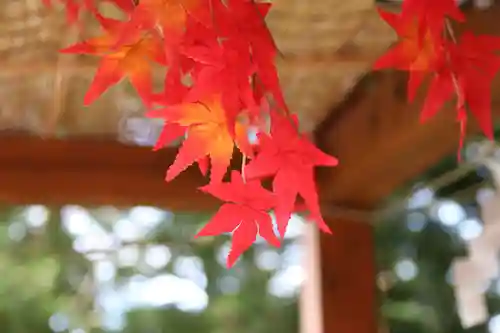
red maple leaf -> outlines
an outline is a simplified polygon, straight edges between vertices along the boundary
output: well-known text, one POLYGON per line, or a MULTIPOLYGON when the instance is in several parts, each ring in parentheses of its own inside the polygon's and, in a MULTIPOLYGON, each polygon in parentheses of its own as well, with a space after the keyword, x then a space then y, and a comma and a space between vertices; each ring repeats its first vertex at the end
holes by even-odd
POLYGON ((228 268, 232 267, 241 254, 247 250, 255 241, 258 234, 270 244, 279 248, 280 242, 273 230, 273 223, 268 211, 274 207, 275 203, 275 195, 264 189, 259 180, 247 181, 243 180, 241 174, 237 171, 231 171, 231 183, 224 183, 210 184, 199 189, 212 195, 225 202, 218 211, 212 218, 195 237, 208 236, 213 236, 233 232, 231 249, 227 258, 227 264, 228 268))
POLYGON ((184 48, 184 54, 188 57, 192 59, 197 63, 192 73, 193 79, 193 85, 188 95, 188 99, 196 101, 217 93, 221 94, 223 106, 231 120, 235 118, 243 107, 255 109, 255 101, 250 81, 250 77, 254 72, 249 53, 244 50, 242 41, 228 39, 221 44, 215 40, 209 41, 204 45, 198 45, 184 48))
POLYGON ((254 48, 257 49, 265 44, 265 48, 273 49, 275 53, 277 49, 271 34, 266 25, 265 19, 271 7, 271 3, 251 0, 227 0, 225 5, 220 1, 212 1, 212 5, 214 18, 217 25, 216 28, 222 37, 241 39, 254 48))
POLYGON ((259 85, 273 96, 279 107, 288 110, 285 102, 281 88, 275 62, 278 51, 272 36, 265 22, 265 18, 271 7, 271 3, 267 2, 261 2, 250 0, 231 0, 226 2, 228 6, 224 6, 219 0, 213 3, 214 13, 214 18, 217 25, 218 31, 223 37, 227 37, 231 40, 237 40, 245 44, 245 48, 242 48, 242 52, 249 48, 251 53, 251 59, 255 67, 256 75, 254 79, 256 85, 259 85))
POLYGON ((460 11, 456 0, 404 0, 402 4, 402 14, 404 15, 408 14, 413 15, 419 18, 419 26, 423 29, 431 29, 436 35, 440 34, 444 26, 444 21, 447 16, 457 21, 463 22, 465 18, 464 14, 460 11))
MULTIPOLYGON (((175 68, 171 68, 167 73, 165 80, 165 90, 162 94, 154 95, 154 102, 164 105, 172 105, 182 103, 185 96, 189 89, 181 81, 181 72, 175 68)), ((170 145, 186 135, 187 128, 177 123, 172 123, 167 120, 165 120, 162 130, 153 149, 155 151, 170 145)), ((209 165, 209 157, 198 160, 198 165, 201 172, 204 176, 208 173, 209 165)))
POLYGON ((164 52, 169 67, 179 67, 184 70, 185 61, 184 63, 178 48, 186 37, 185 34, 192 21, 200 22, 207 26, 211 25, 212 17, 210 11, 209 0, 141 0, 130 15, 129 20, 124 23, 116 41, 115 48, 129 43, 129 36, 146 31, 156 32, 160 31, 162 37, 164 52))
POLYGON ((421 115, 421 120, 425 121, 434 116, 441 108, 445 102, 457 94, 457 108, 462 129, 461 143, 463 139, 466 119, 466 106, 477 120, 483 132, 488 138, 493 139, 491 108, 491 82, 500 68, 500 57, 495 52, 500 51, 500 37, 482 35, 476 36, 471 33, 464 33, 457 44, 448 41, 446 47, 449 57, 443 61, 441 66, 435 74, 431 82, 421 115))
MULTIPOLYGON (((161 94, 156 94, 152 96, 153 102, 163 105, 170 105, 182 103, 183 99, 189 89, 181 83, 181 72, 174 69, 168 71, 165 77, 165 86, 169 87, 161 94)), ((165 121, 161 132, 153 149, 154 150, 158 150, 169 145, 186 134, 186 128, 176 123, 170 123, 169 121, 165 121)))
POLYGON ((138 29, 154 30, 158 26, 160 27, 166 42, 177 43, 184 32, 188 18, 190 17, 200 21, 207 26, 211 26, 211 17, 209 4, 209 0, 141 0, 132 13, 131 17, 122 37, 138 29))
POLYGON ((259 150, 257 155, 245 168, 245 175, 250 179, 274 176, 273 183, 273 190, 277 198, 277 205, 275 211, 279 233, 283 237, 291 215, 294 210, 296 200, 298 193, 303 198, 311 214, 311 217, 323 231, 331 232, 321 216, 314 176, 314 166, 336 166, 338 163, 337 159, 322 152, 318 149, 306 138, 297 132, 297 120, 294 116, 292 120, 275 112, 271 112, 271 136, 260 133, 258 134, 259 142, 259 150))
POLYGON ((434 70, 437 65, 440 56, 439 49, 440 39, 435 37, 428 29, 424 31, 424 35, 421 36, 416 17, 412 15, 395 14, 378 9, 379 15, 395 30, 398 35, 399 39, 398 43, 384 54, 374 63, 373 68, 375 70, 390 68, 401 70, 409 71, 408 92, 408 97, 409 101, 413 100, 418 88, 429 73, 434 70))
POLYGON ((116 47, 116 42, 122 29, 122 22, 108 19, 104 21, 106 33, 99 37, 92 38, 83 42, 77 43, 59 51, 65 53, 89 54, 101 57, 100 65, 88 90, 84 98, 84 105, 88 105, 92 103, 103 93, 110 87, 120 82, 124 77, 128 78, 145 104, 147 105, 151 104, 152 88, 152 62, 156 62, 162 64, 166 64, 164 49, 159 36, 152 32, 147 34, 139 33, 127 37, 128 43, 116 47))
MULTIPOLYGON (((235 144, 245 154, 252 155, 252 148, 248 141, 246 127, 238 123, 232 124, 228 123, 225 112, 221 104, 219 96, 211 96, 211 98, 199 102, 179 104, 148 112, 147 117, 153 117, 164 118, 167 123, 179 125, 187 129, 187 137, 179 150, 176 160, 169 168, 166 175, 166 181, 170 181, 195 162, 206 162, 206 156, 210 157, 211 167, 211 182, 220 182, 225 174, 232 158, 235 144), (230 130, 230 126, 235 126, 234 132, 230 130)), ((203 164, 200 169, 204 170, 203 164)))

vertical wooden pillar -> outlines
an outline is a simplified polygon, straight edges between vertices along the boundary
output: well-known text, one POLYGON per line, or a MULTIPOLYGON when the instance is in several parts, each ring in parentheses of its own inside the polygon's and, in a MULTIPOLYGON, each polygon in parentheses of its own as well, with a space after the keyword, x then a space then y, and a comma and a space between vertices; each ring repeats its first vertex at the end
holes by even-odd
POLYGON ((332 230, 333 235, 320 234, 320 251, 323 317, 323 333, 378 333, 378 310, 376 292, 376 274, 373 227, 366 223, 336 219, 329 219, 328 223, 332 230))
POLYGON ((304 247, 303 262, 305 273, 305 280, 302 287, 300 302, 300 333, 324 333, 323 325, 322 296, 321 273, 321 261, 319 241, 319 231, 314 223, 309 223, 305 225, 305 230, 302 241, 304 247))

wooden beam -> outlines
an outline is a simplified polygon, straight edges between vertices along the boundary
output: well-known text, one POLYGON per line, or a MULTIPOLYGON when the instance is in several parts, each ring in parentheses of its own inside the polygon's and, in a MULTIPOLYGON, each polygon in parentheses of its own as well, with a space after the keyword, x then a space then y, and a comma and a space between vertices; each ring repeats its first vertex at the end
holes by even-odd
POLYGON ((123 206, 140 205, 153 205, 179 211, 199 211, 216 209, 219 204, 218 200, 197 190, 199 186, 205 185, 207 181, 196 168, 190 168, 170 183, 163 182, 165 171, 175 158, 176 150, 168 148, 155 153, 148 147, 127 146, 113 140, 104 138, 99 139, 45 140, 39 138, 22 136, 0 137, 1 146, 0 155, 0 202, 11 204, 31 204, 35 203, 52 204, 113 205, 123 206))
MULTIPOLYGON (((453 105, 449 106, 427 124, 421 125, 418 120, 424 95, 420 94, 415 104, 407 105, 405 94, 406 74, 388 71, 368 74, 346 98, 344 102, 333 110, 330 117, 316 131, 316 141, 323 150, 338 156, 340 163, 339 168, 319 170, 317 179, 323 206, 334 205, 353 209, 370 210, 376 208, 393 192, 422 173, 449 154, 453 154, 458 148, 459 130, 453 105)), ((327 219, 334 235, 322 235, 320 242, 322 275, 323 333, 377 333, 377 323, 373 229, 370 224, 336 219, 327 219)), ((466 27, 480 33, 499 34, 500 4, 486 11, 474 11, 469 13, 466 27)), ((499 97, 494 97, 494 112, 498 116, 500 103, 499 97)), ((500 80, 494 83, 493 96, 498 96, 500 91, 500 80)), ((471 121, 468 132, 472 134, 478 131, 478 125, 471 121)))

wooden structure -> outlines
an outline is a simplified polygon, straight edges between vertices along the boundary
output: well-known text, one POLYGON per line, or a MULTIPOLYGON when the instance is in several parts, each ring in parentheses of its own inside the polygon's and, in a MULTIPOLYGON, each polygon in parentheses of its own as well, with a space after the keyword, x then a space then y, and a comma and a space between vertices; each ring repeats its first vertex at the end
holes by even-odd
MULTIPOLYGON (((284 5, 285 0, 277 0, 275 12, 270 14, 270 23, 285 54, 280 66, 286 94, 309 128, 314 128, 315 139, 321 149, 338 157, 342 162, 338 168, 318 171, 317 180, 326 217, 335 235, 319 237, 323 315, 314 320, 322 320, 321 331, 327 333, 374 333, 378 330, 372 226, 361 221, 341 219, 328 215, 328 206, 333 205, 370 211, 382 204, 391 193, 456 149, 459 134, 452 109, 445 110, 428 124, 422 125, 418 123, 419 101, 409 106, 405 99, 405 74, 395 72, 367 73, 371 63, 394 40, 394 35, 375 15, 372 0, 347 1, 325 0, 308 1, 308 9, 284 5), (349 16, 335 27, 324 29, 314 22, 320 14, 321 22, 349 16), (307 51, 303 45, 310 36, 319 36, 322 29, 325 42, 309 43, 307 51), (306 19, 304 26, 288 31, 284 28, 306 19), (315 82, 306 89, 301 86, 304 82, 315 82)), ((168 185, 162 181, 165 170, 174 158, 175 151, 168 149, 154 153, 147 147, 123 144, 116 140, 117 125, 124 117, 122 109, 134 109, 131 115, 139 114, 126 88, 115 89, 87 111, 77 107, 88 80, 82 68, 90 69, 81 59, 58 59, 55 51, 61 44, 79 37, 71 33, 57 40, 50 39, 60 31, 61 17, 46 26, 49 14, 33 16, 41 10, 33 1, 8 0, 1 4, 0 16, 7 21, 9 14, 23 12, 25 25, 0 24, 1 98, 0 121, 5 127, 26 130, 47 137, 8 133, 0 137, 0 203, 75 203, 93 205, 109 204, 120 205, 148 204, 183 211, 195 209, 211 210, 217 207, 219 202, 195 190, 205 182, 197 169, 192 168, 168 185), (41 29, 34 41, 28 41, 20 31, 41 29), (25 47, 34 52, 28 56, 17 56, 25 47), (128 103, 125 107, 115 106, 117 98, 128 103), (18 51, 5 47, 5 43, 14 43, 18 51), (32 82, 26 82, 27 75, 34 77, 32 82), (9 99, 14 93, 24 96, 9 99), (51 51, 42 48, 49 45, 51 51), (21 110, 19 115, 12 110, 21 110), (65 139, 57 138, 62 133, 65 139)), ((500 34, 500 4, 483 11, 469 10, 467 27, 477 32, 500 34)), ((500 82, 495 82, 493 97, 500 94, 500 82)), ((495 97, 492 108, 497 113, 499 100, 495 97)), ((473 134, 478 128, 472 123, 469 129, 473 134)))

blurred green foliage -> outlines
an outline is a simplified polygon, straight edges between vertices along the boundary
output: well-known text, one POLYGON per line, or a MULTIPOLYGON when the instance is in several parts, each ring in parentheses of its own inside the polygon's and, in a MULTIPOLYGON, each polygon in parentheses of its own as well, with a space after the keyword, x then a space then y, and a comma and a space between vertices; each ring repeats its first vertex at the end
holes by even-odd
POLYGON ((278 275, 289 267, 296 266, 297 247, 294 239, 288 240, 282 249, 270 250, 265 243, 259 243, 240 260, 235 269, 228 271, 222 259, 229 237, 192 239, 192 237, 208 217, 203 215, 175 214, 145 207, 133 210, 110 207, 95 208, 27 206, 23 207, 2 207, 0 214, 0 321, 1 332, 20 333, 70 332, 75 333, 93 332, 168 333, 254 333, 297 332, 298 314, 296 299, 297 289, 285 294, 273 293, 271 285, 280 284, 278 275), (146 286, 146 281, 157 281, 156 285, 146 286), (203 304, 203 295, 208 296, 208 304, 203 304), (175 286, 169 286, 168 281, 176 282, 175 286), (142 226, 134 229, 134 223, 142 226), (168 293, 176 294, 173 299, 168 293), (194 302, 202 303, 193 307, 194 302))
MULTIPOLYGON (((388 331, 394 333, 500 333, 500 283, 494 279, 484 294, 491 320, 464 330, 457 312, 457 307, 454 291, 453 274, 451 267, 454 260, 468 255, 467 242, 478 236, 482 228, 480 209, 477 197, 479 191, 488 189, 493 190, 493 179, 487 168, 481 166, 443 186, 429 191, 426 184, 458 167, 456 155, 444 160, 399 193, 414 193, 407 203, 418 196, 419 191, 422 205, 417 205, 388 217, 376 225, 376 250, 379 273, 379 283, 382 306, 381 313, 388 331), (438 211, 440 205, 453 205, 459 219, 452 216, 451 221, 443 221, 438 211)), ((470 144, 463 153, 466 159, 472 153, 470 144)))

